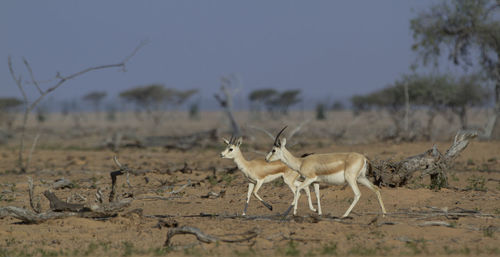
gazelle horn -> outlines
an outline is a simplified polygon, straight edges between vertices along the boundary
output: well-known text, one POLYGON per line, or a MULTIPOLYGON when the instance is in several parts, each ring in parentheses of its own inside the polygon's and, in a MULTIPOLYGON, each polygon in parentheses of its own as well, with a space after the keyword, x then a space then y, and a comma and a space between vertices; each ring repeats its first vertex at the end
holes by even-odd
POLYGON ((277 135, 275 139, 274 146, 280 147, 278 146, 280 146, 279 139, 279 138, 282 133, 287 127, 286 125, 277 135))

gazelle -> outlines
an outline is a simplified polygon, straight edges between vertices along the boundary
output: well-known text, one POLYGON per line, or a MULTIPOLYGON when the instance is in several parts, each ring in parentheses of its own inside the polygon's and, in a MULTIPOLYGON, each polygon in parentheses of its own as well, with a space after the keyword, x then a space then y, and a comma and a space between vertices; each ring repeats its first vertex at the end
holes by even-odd
POLYGON ((286 138, 280 139, 280 135, 286 128, 285 126, 276 136, 273 147, 266 157, 266 161, 270 162, 280 160, 294 170, 300 173, 306 179, 296 188, 293 203, 284 215, 287 215, 293 205, 294 209, 293 215, 297 214, 297 203, 300 197, 300 190, 303 188, 308 188, 311 183, 314 183, 314 187, 317 200, 318 215, 322 214, 319 191, 319 186, 318 182, 324 182, 335 185, 343 185, 346 183, 350 186, 354 193, 354 199, 350 206, 342 217, 347 217, 357 203, 361 195, 357 182, 361 183, 375 193, 377 197, 384 216, 386 212, 381 196, 379 188, 372 184, 366 177, 366 173, 369 164, 367 158, 361 154, 352 152, 346 153, 338 153, 316 154, 301 158, 296 158, 285 148, 286 144, 286 138))
MULTIPOLYGON (((296 172, 280 161, 268 162, 259 159, 247 161, 243 156, 240 147, 242 143, 242 139, 240 136, 236 141, 232 138, 229 140, 223 139, 227 146, 225 150, 220 153, 222 158, 233 159, 237 165, 239 170, 242 171, 249 182, 248 186, 248 190, 245 207, 242 215, 246 215, 246 213, 252 192, 255 197, 265 206, 270 210, 272 210, 272 206, 266 202, 258 195, 258 191, 263 184, 270 182, 280 177, 283 177, 284 182, 289 186, 295 196, 295 190, 301 183, 297 180, 300 175, 296 172)), ((309 187, 304 187, 309 203, 309 207, 312 211, 316 211, 312 204, 309 187)))

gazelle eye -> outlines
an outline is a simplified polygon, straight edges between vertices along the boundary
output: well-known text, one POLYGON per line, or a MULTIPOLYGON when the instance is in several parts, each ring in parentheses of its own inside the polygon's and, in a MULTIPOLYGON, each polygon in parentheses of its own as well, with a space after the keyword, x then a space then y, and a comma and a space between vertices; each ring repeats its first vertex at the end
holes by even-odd
POLYGON ((233 151, 233 148, 230 148, 229 151, 233 151))
POLYGON ((271 151, 274 153, 277 151, 274 149, 271 151))

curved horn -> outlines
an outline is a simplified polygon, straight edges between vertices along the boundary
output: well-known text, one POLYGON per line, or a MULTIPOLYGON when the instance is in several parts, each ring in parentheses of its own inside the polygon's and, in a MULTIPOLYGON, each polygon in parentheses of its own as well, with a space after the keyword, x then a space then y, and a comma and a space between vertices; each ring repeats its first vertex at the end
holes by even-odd
POLYGON ((286 125, 277 135, 275 138, 274 146, 275 146, 279 147, 280 145, 279 146, 279 141, 278 141, 280 136, 282 133, 287 127, 286 125))

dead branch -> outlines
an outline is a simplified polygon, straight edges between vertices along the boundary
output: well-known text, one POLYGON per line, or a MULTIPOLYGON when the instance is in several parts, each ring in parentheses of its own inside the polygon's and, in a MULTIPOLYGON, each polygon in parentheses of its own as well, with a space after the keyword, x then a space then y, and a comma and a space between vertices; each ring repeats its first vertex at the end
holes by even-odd
POLYGON ((53 189, 58 190, 56 189, 70 188, 74 185, 73 184, 71 181, 64 178, 62 178, 55 181, 52 186, 53 189))
POLYGON ((469 140, 477 137, 477 132, 473 131, 458 131, 454 141, 444 155, 440 152, 435 145, 432 148, 421 154, 409 157, 399 162, 393 162, 392 160, 374 161, 371 162, 371 172, 375 179, 375 184, 383 186, 398 187, 406 185, 410 180, 416 171, 422 171, 422 175, 430 175, 431 179, 431 188, 438 189, 448 186, 447 173, 457 156, 468 146, 469 140))
POLYGON ((204 243, 213 243, 218 241, 218 238, 215 237, 204 233, 199 229, 194 227, 184 226, 182 227, 169 229, 168 233, 167 234, 167 238, 164 244, 164 246, 168 247, 171 246, 171 240, 173 236, 180 234, 191 234, 196 236, 197 240, 204 243))
POLYGON ((35 213, 40 213, 41 211, 40 199, 37 196, 36 203, 35 205, 34 193, 34 189, 35 187, 33 181, 31 177, 28 177, 28 185, 30 204, 31 207, 35 213))
POLYGON ((47 220, 64 218, 77 215, 77 213, 69 212, 54 212, 50 211, 42 213, 37 213, 21 208, 13 206, 9 206, 5 207, 0 207, 0 218, 8 217, 9 216, 20 220, 26 223, 31 224, 35 224, 43 222, 47 220))
POLYGON ((228 77, 222 76, 221 79, 221 90, 224 96, 224 97, 219 96, 218 94, 214 94, 215 99, 219 102, 220 105, 224 110, 231 124, 232 132, 233 136, 237 137, 241 136, 241 131, 239 126, 235 119, 233 114, 233 110, 232 99, 234 94, 238 89, 234 89, 235 83, 237 87, 239 83, 236 76, 232 74, 228 77), (233 87, 233 92, 230 91, 231 87, 233 87))
POLYGON ((111 68, 121 68, 125 72, 126 63, 148 42, 143 41, 125 59, 118 63, 96 66, 90 67, 66 76, 62 76, 58 71, 55 77, 56 83, 44 91, 40 87, 39 83, 35 78, 29 62, 23 57, 23 61, 29 73, 33 83, 36 87, 40 95, 30 104, 26 93, 23 86, 22 75, 17 76, 12 65, 12 58, 8 55, 8 65, 11 76, 22 94, 25 108, 24 110, 21 134, 21 139, 18 163, 21 172, 26 172, 27 166, 24 159, 25 137, 26 127, 29 115, 34 108, 51 92, 62 86, 65 82, 85 74, 92 71, 111 68))
POLYGON ((116 170, 118 171, 114 171, 110 172, 110 174, 112 182, 112 188, 109 197, 109 203, 111 203, 115 201, 114 196, 115 198, 116 190, 116 184, 117 176, 119 176, 125 174, 121 171, 123 170, 116 170))
POLYGON ((37 133, 34 139, 30 150, 26 161, 25 167, 26 171, 29 167, 32 157, 34 151, 36 147, 38 140, 40 136, 40 132, 37 132, 37 133))
POLYGON ((202 195, 201 198, 211 199, 215 199, 220 197, 222 198, 224 197, 226 192, 225 190, 222 190, 218 193, 211 191, 206 194, 207 195, 202 195))
POLYGON ((172 196, 168 197, 158 196, 145 195, 141 195, 141 196, 134 197, 135 200, 162 200, 169 201, 167 200, 178 199, 182 197, 180 196, 172 196))
MULTIPOLYGON (((117 165, 119 169, 120 168, 121 171, 125 171, 126 173, 126 181, 128 186, 131 187, 132 187, 130 183, 129 178, 130 170, 127 165, 123 166, 118 160, 116 156, 114 156, 113 159, 115 163, 116 167, 117 165)), ((120 173, 119 175, 121 175, 120 173)), ((115 177, 116 179, 116 176, 115 177)))
POLYGON ((187 187, 192 185, 190 184, 192 184, 190 179, 188 179, 188 182, 180 187, 180 188, 176 190, 171 190, 173 191, 167 193, 171 194, 177 194, 179 193, 187 187))
POLYGON ((243 238, 229 239, 223 239, 212 235, 206 234, 199 229, 195 227, 185 226, 180 227, 170 228, 167 234, 167 238, 164 244, 165 247, 171 247, 171 240, 175 235, 182 234, 191 234, 196 236, 197 240, 203 243, 209 243, 222 242, 231 243, 246 242, 251 240, 258 236, 260 232, 255 227, 254 229, 235 236, 243 238))
POLYGON ((288 240, 302 242, 307 242, 314 241, 318 242, 322 241, 322 239, 310 238, 301 238, 289 236, 282 235, 282 240, 288 240))
POLYGON ((37 224, 48 220, 65 218, 75 216, 85 218, 107 218, 116 216, 120 212, 121 212, 131 204, 132 200, 126 200, 118 202, 114 202, 106 205, 95 205, 87 207, 83 205, 66 203, 62 201, 50 191, 45 191, 44 194, 49 200, 51 210, 41 213, 36 213, 26 209, 13 206, 1 207, 0 210, 0 218, 9 217, 9 216, 20 220, 29 224, 37 224))
POLYGON ((96 194, 95 193, 96 199, 95 201, 101 204, 104 202, 103 199, 103 194, 101 189, 99 188, 98 187, 96 194))
POLYGON ((464 208, 456 207, 451 209, 445 208, 429 207, 425 207, 429 210, 410 210, 402 209, 396 212, 386 214, 392 217, 404 217, 409 218, 424 219, 440 217, 444 217, 448 219, 457 219, 461 217, 487 218, 500 218, 500 216, 491 214, 481 213, 480 211, 463 209, 464 208))
POLYGON ((61 200, 52 192, 47 190, 43 193, 45 197, 49 200, 50 204, 50 209, 53 211, 62 211, 77 212, 84 211, 86 207, 82 204, 77 204, 67 203, 61 200))
POLYGON ((421 227, 432 226, 439 226, 452 227, 452 225, 450 223, 442 221, 426 221, 428 222, 424 222, 417 225, 421 227))

